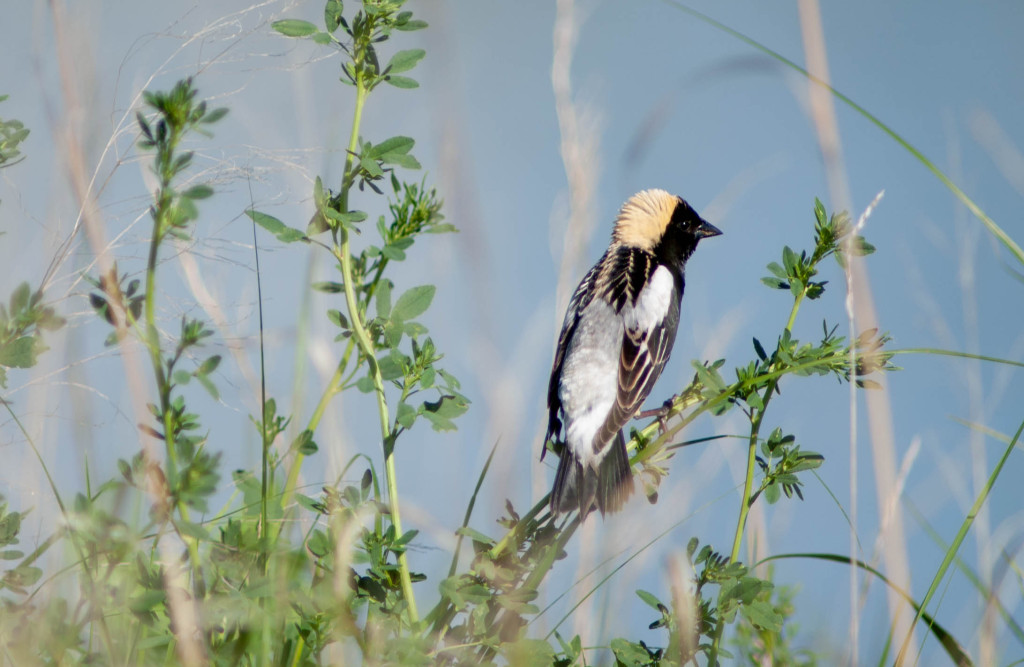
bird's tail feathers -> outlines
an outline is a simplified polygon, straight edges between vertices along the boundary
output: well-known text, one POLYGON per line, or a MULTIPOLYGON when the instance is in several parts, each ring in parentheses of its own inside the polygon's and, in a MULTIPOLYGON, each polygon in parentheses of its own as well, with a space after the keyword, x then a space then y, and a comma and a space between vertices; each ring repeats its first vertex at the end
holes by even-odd
POLYGON ((602 515, 619 511, 634 490, 634 486, 625 439, 620 431, 600 465, 598 473, 597 503, 602 515))
POLYGON ((620 432, 596 470, 590 466, 584 466, 576 456, 567 448, 562 452, 551 495, 551 508, 554 513, 563 513, 578 509, 582 522, 596 506, 602 515, 619 511, 634 489, 633 479, 624 437, 620 432))
POLYGON ((596 476, 593 470, 588 467, 584 468, 579 459, 566 447, 562 452, 551 494, 550 506, 553 513, 557 514, 579 509, 581 518, 584 520, 593 507, 596 494, 596 476))

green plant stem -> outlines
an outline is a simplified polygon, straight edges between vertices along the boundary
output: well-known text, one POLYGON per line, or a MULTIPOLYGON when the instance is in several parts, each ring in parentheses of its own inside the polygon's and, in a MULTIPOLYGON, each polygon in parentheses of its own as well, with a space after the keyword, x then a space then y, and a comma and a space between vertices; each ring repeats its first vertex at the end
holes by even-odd
POLYGON ((253 234, 257 289, 257 298, 259 323, 260 386, 261 473, 260 518, 260 536, 263 542, 260 558, 265 576, 268 572, 271 530, 269 524, 268 500, 269 490, 270 464, 269 457, 272 438, 268 437, 267 422, 267 410, 265 350, 263 314, 258 244, 256 233, 256 225, 253 224, 253 234))
MULTIPOLYGON (((337 232, 341 243, 334 248, 334 253, 341 266, 343 287, 353 335, 360 350, 368 365, 370 377, 374 385, 380 423, 390 510, 390 518, 398 537, 403 535, 394 451, 395 439, 390 426, 390 415, 386 399, 384 383, 376 358, 374 345, 364 325, 364 316, 355 292, 349 231, 342 226, 337 232)), ((358 137, 362 112, 368 92, 360 78, 356 81, 356 99, 349 147, 345 170, 346 179, 340 194, 340 206, 342 210, 348 211, 348 196, 352 180, 346 177, 351 171, 358 144, 358 137)), ((403 550, 397 556, 401 583, 411 622, 415 625, 419 620, 406 554, 403 550)))
POLYGON ((498 558, 509 548, 514 539, 517 544, 528 527, 538 514, 548 506, 550 499, 550 494, 546 495, 521 518, 519 522, 503 536, 503 537, 489 552, 488 557, 493 560, 498 558))
MULTIPOLYGON (((752 501, 752 495, 757 446, 759 439, 759 433, 768 404, 776 390, 779 378, 775 378, 767 385, 762 401, 763 406, 756 413, 752 419, 751 431, 748 443, 748 453, 744 488, 741 505, 730 558, 734 562, 738 559, 746 521, 752 501)), ((791 332, 800 305, 806 293, 806 287, 795 298, 785 330, 791 332)))
MULTIPOLYGON (((517 591, 535 591, 551 569, 560 552, 562 552, 581 524, 579 516, 575 515, 567 525, 565 525, 551 544, 547 547, 534 568, 519 587, 517 591)), ((501 621, 496 618, 501 605, 496 605, 493 617, 489 617, 486 622, 486 627, 501 627, 501 621)), ((494 650, 491 646, 486 646, 481 652, 481 663, 488 661, 494 656, 494 650)), ((505 608, 502 620, 509 614, 514 614, 505 608)))
MULTIPOLYGON (((730 558, 733 563, 738 559, 749 511, 754 499, 752 496, 753 490, 757 448, 760 430, 767 407, 778 385, 779 377, 775 377, 767 385, 762 401, 762 406, 751 419, 751 428, 748 447, 745 479, 740 508, 730 558)), ((717 657, 719 652, 725 624, 723 619, 719 618, 716 628, 708 665, 717 665, 717 657)), ((800 306, 808 288, 804 287, 795 297, 785 330, 791 332, 800 306)), ((771 370, 776 366, 773 362, 771 370)))
MULTIPOLYGON (((156 269, 159 248, 164 238, 167 227, 167 216, 172 202, 171 183, 171 158, 180 138, 180 130, 173 124, 169 124, 169 136, 165 147, 161 148, 157 158, 157 163, 161 178, 161 182, 153 217, 153 231, 150 244, 146 272, 146 281, 144 307, 145 329, 145 341, 153 369, 159 395, 166 451, 166 476, 168 488, 174 490, 178 485, 177 457, 172 418, 171 395, 172 386, 164 368, 155 313, 156 289, 156 269)), ((201 565, 197 538, 184 534, 175 526, 176 531, 187 546, 193 573, 193 585, 196 590, 203 590, 201 565)), ((179 497, 175 504, 183 521, 191 523, 189 510, 186 503, 179 497)), ((116 274, 112 279, 117 280, 116 274)))
MULTIPOLYGON (((342 379, 355 346, 355 342, 351 337, 341 360, 337 366, 307 424, 306 429, 314 433, 330 401, 342 389, 342 379)), ((281 506, 283 510, 290 504, 298 483, 298 478, 305 455, 296 451, 294 460, 289 470, 281 498, 281 506)))

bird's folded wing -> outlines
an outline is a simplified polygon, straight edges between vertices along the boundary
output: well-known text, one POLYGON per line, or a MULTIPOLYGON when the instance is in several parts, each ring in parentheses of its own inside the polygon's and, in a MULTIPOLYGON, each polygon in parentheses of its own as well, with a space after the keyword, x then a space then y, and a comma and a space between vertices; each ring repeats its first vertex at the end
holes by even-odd
POLYGON ((616 400, 605 421, 597 433, 593 445, 596 453, 609 444, 640 408, 662 371, 669 357, 675 331, 670 331, 672 320, 668 318, 649 330, 625 329, 619 361, 618 382, 616 400))

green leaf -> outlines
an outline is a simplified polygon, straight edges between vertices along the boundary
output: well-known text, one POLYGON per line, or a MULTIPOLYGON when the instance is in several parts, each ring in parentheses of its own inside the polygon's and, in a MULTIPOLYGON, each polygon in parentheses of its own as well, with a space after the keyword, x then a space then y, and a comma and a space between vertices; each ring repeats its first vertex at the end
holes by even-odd
POLYGON ((401 324, 401 321, 390 320, 385 327, 384 336, 384 345, 390 348, 397 348, 401 340, 404 328, 401 324))
POLYGON ((197 372, 202 375, 206 375, 215 371, 223 358, 219 355, 214 355, 202 362, 197 372))
MULTIPOLYGON (((427 328, 418 322, 405 322, 402 327, 402 331, 409 337, 416 338, 425 334, 428 332, 427 328)), ((423 386, 429 386, 428 384, 423 386)))
POLYGON ((398 31, 411 31, 420 30, 428 27, 428 23, 421 20, 410 20, 395 26, 398 31))
POLYGON ((319 529, 315 529, 308 540, 306 544, 307 549, 315 556, 319 558, 331 553, 334 545, 332 541, 325 532, 319 529))
POLYGON ((378 366, 381 376, 384 381, 388 381, 395 380, 404 376, 405 372, 405 367, 410 361, 406 356, 397 350, 392 350, 388 355, 383 357, 378 360, 378 366))
POLYGON ((874 253, 876 250, 875 246, 866 241, 863 236, 857 236, 852 243, 852 251, 854 255, 865 256, 874 253))
POLYGON ((389 74, 396 74, 409 71, 414 68, 425 55, 425 51, 421 49, 399 50, 390 60, 385 69, 389 74))
POLYGON ((16 512, 12 512, 4 515, 0 519, 0 545, 9 545, 17 543, 21 524, 22 513, 16 512))
POLYGON ((768 357, 762 345, 759 340, 755 337, 753 340, 753 344, 755 351, 760 359, 763 361, 767 361, 768 357))
POLYGON ((782 624, 783 618, 767 600, 754 600, 744 606, 744 614, 752 624, 761 629, 773 633, 778 633, 782 628, 782 624))
POLYGON ((379 164, 373 159, 368 156, 363 156, 360 160, 360 165, 361 167, 369 177, 379 177, 383 176, 383 172, 379 164))
POLYGON ((307 21, 295 19, 283 19, 270 24, 272 28, 285 36, 294 37, 303 37, 319 32, 315 25, 307 21))
POLYGON ((525 638, 517 641, 503 643, 500 650, 502 655, 508 660, 508 664, 528 666, 537 665, 554 665, 554 649, 548 642, 540 639, 533 639, 525 638))
POLYGON ((313 432, 307 428, 299 434, 292 443, 292 447, 299 453, 305 456, 309 456, 318 452, 318 447, 313 440, 313 432))
POLYGON ((327 0, 324 11, 324 20, 326 29, 331 33, 335 32, 342 22, 343 8, 343 4, 342 0, 327 0))
POLYGON ((410 155, 388 154, 381 158, 384 163, 398 166, 409 169, 420 169, 421 165, 416 158, 410 155))
POLYGON ((403 89, 414 89, 419 87, 419 83, 413 79, 401 76, 388 75, 384 78, 386 82, 395 87, 403 89))
MULTIPOLYGON (((786 277, 791 278, 797 277, 796 269, 798 264, 798 256, 788 245, 783 247, 783 261, 785 269, 785 273, 786 277)), ((769 269, 771 270, 771 265, 769 265, 769 269)))
POLYGON ((725 390, 726 385, 717 370, 713 367, 708 367, 696 360, 695 359, 692 363, 701 382, 706 388, 716 392, 721 392, 725 390))
POLYGON ((456 430, 455 424, 451 420, 459 416, 468 410, 468 401, 461 397, 447 395, 435 402, 425 401, 420 412, 430 420, 434 429, 439 432, 456 430))
POLYGON ((190 188, 183 193, 183 196, 192 199, 204 199, 213 195, 213 188, 208 185, 200 184, 190 188))
POLYGON ((389 154, 407 154, 414 146, 415 140, 406 136, 395 136, 381 142, 381 143, 371 147, 367 154, 369 157, 380 158, 389 154))
POLYGON ((785 269, 776 262, 772 262, 767 265, 767 269, 774 275, 779 278, 783 280, 788 280, 789 277, 785 269))
POLYGON ((367 217, 366 211, 354 210, 342 213, 329 209, 332 213, 331 218, 346 223, 355 223, 364 221, 367 217))
POLYGON ((13 292, 10 299, 10 311, 12 317, 17 317, 29 304, 31 296, 31 288, 27 282, 22 282, 13 292))
POLYGON ((392 313, 392 319, 407 320, 413 319, 426 311, 429 307, 436 291, 436 287, 432 285, 424 285, 422 286, 414 287, 403 293, 394 306, 392 313))
POLYGON ((647 649, 640 645, 621 638, 616 638, 611 641, 610 646, 618 664, 628 667, 645 667, 652 664, 652 658, 647 649))
POLYGON ((441 376, 445 382, 446 386, 453 390, 458 390, 461 385, 459 381, 452 375, 444 369, 438 369, 437 371, 441 376))
POLYGON ((210 541, 211 537, 208 531, 200 524, 179 519, 173 523, 177 529, 183 536, 195 538, 204 541, 210 541))
POLYGON ((391 292, 392 286, 390 280, 384 279, 378 285, 375 295, 376 313, 383 320, 387 320, 390 316, 392 311, 391 292))
POLYGON ((196 375, 197 380, 211 396, 215 400, 219 400, 219 392, 211 380, 205 375, 196 375))
POLYGON ((404 251, 393 245, 388 245, 380 250, 381 254, 388 259, 394 261, 403 261, 406 259, 406 255, 404 251))
POLYGON ((229 112, 229 108, 224 107, 218 108, 206 114, 201 118, 200 122, 206 124, 211 124, 217 122, 229 112))
POLYGON ((823 203, 816 196, 814 206, 814 214, 818 225, 823 226, 828 223, 828 216, 823 203))
POLYGON ((340 328, 344 330, 350 329, 349 321, 345 315, 338 310, 334 309, 328 309, 327 313, 328 320, 340 328))
POLYGON ((398 547, 404 546, 408 544, 418 535, 419 531, 415 529, 407 531, 397 540, 392 545, 398 547))
POLYGON ((657 597, 647 591, 640 589, 635 591, 638 597, 651 607, 660 612, 663 606, 661 602, 657 598, 657 597))
POLYGON ((456 535, 461 535, 468 538, 475 543, 482 545, 486 547, 490 547, 496 544, 495 540, 488 536, 468 526, 463 526, 456 530, 456 535))
POLYGON ((397 409, 396 422, 405 429, 411 429, 419 413, 415 408, 404 402, 400 402, 397 409))
POLYGON ((35 365, 37 356, 36 339, 31 336, 22 336, 11 341, 0 347, 0 366, 5 366, 15 368, 29 368, 35 365))
POLYGON ((330 281, 323 281, 319 282, 316 282, 311 285, 312 289, 331 294, 340 293, 344 291, 344 287, 341 283, 330 281))
POLYGON ((326 45, 332 43, 333 40, 330 34, 323 32, 317 32, 312 35, 312 42, 322 45, 326 45))
POLYGON ((295 500, 299 506, 311 512, 320 512, 323 506, 315 499, 300 493, 296 493, 294 496, 295 500))
POLYGON ((41 568, 25 565, 21 565, 7 572, 4 576, 3 583, 21 588, 34 585, 42 576, 43 572, 41 568))
POLYGON ((128 600, 128 607, 133 613, 138 614, 151 611, 158 606, 163 604, 166 600, 166 594, 164 590, 158 589, 154 590, 145 590, 128 600))
POLYGON ((389 245, 404 251, 411 247, 414 243, 414 237, 404 237, 393 240, 389 245))
POLYGON ((282 242, 289 243, 296 241, 304 241, 308 242, 309 238, 302 231, 287 226, 277 218, 248 208, 245 213, 257 224, 273 234, 282 242))

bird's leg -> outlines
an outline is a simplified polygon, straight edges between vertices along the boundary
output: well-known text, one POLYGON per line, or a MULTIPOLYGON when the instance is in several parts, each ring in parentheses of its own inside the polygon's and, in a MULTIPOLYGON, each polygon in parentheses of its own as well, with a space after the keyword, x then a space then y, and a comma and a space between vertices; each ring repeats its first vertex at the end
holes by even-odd
POLYGON ((656 417, 659 423, 660 433, 664 434, 668 429, 666 419, 673 406, 677 396, 674 396, 665 401, 661 407, 636 413, 636 419, 646 419, 652 417, 656 417))

